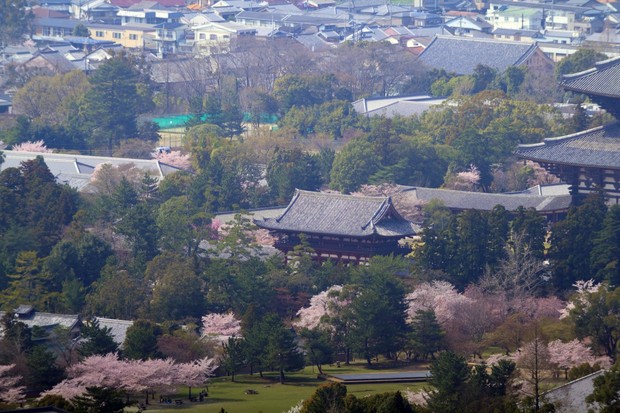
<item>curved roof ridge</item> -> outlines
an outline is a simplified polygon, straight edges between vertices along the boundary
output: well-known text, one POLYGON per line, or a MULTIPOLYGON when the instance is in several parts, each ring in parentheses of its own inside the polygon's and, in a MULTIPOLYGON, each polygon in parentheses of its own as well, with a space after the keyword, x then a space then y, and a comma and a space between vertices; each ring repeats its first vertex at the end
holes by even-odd
POLYGON ((530 144, 519 144, 517 148, 532 148, 542 146, 546 144, 555 144, 561 142, 565 140, 576 138, 588 133, 590 133, 607 128, 618 123, 619 122, 615 122, 610 124, 600 126, 582 131, 577 132, 570 134, 557 137, 546 138, 541 142, 530 144))
POLYGON ((285 215, 291 208, 295 202, 299 199, 300 194, 303 190, 295 189, 295 192, 292 199, 291 200, 288 205, 280 215, 276 218, 275 219, 276 222, 280 222, 281 220, 285 215))
POLYGON ((374 214, 369 221, 369 222, 362 227, 364 230, 369 225, 373 228, 373 232, 375 232, 375 224, 381 220, 391 205, 391 197, 385 197, 380 207, 376 210, 374 214))
POLYGON ((570 79, 586 75, 597 72, 599 70, 620 62, 620 56, 616 56, 618 57, 613 57, 608 59, 596 62, 594 67, 584 70, 584 71, 568 74, 563 75, 561 79, 570 79))

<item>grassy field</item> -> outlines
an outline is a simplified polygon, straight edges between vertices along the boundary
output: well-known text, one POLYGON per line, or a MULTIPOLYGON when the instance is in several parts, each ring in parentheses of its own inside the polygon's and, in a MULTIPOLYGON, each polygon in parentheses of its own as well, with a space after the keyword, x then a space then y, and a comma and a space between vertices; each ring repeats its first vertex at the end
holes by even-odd
MULTIPOLYGON (((149 406, 148 409, 157 409, 158 413, 219 413, 223 407, 228 413, 281 413, 312 394, 317 386, 326 381, 316 379, 316 369, 308 367, 303 371, 288 375, 285 384, 278 384, 276 375, 266 374, 262 380, 258 375, 238 375, 234 383, 227 377, 213 379, 208 386, 208 397, 204 403, 191 403, 187 401, 188 397, 187 389, 180 393, 173 399, 183 399, 184 403, 180 406, 161 406, 157 403, 149 406), (259 394, 246 394, 246 390, 254 390, 259 394)), ((411 389, 421 389, 425 384, 409 383, 381 383, 379 384, 359 384, 347 386, 348 392, 358 397, 384 392, 411 389)), ((393 369, 369 370, 360 365, 333 367, 325 367, 325 373, 336 373, 382 372, 403 370, 401 368, 393 369)), ((424 369, 424 366, 416 366, 415 369, 424 369)))

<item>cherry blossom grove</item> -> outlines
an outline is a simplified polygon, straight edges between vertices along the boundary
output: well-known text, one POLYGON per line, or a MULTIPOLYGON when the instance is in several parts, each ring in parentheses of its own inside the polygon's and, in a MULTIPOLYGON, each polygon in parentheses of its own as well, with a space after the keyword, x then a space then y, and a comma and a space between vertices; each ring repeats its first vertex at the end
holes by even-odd
POLYGON ((133 360, 120 360, 117 355, 112 353, 103 356, 97 355, 86 358, 81 363, 71 366, 67 372, 68 378, 46 392, 42 393, 41 397, 48 395, 59 395, 68 400, 85 393, 88 387, 108 387, 126 391, 130 393, 138 393, 147 391, 172 392, 179 386, 199 386, 205 383, 216 367, 213 360, 207 358, 188 363, 176 363, 173 359, 133 360))
POLYGON ((15 367, 14 363, 9 365, 0 365, 0 401, 7 403, 17 403, 25 401, 24 387, 18 385, 22 378, 22 377, 11 374, 11 370, 15 367))

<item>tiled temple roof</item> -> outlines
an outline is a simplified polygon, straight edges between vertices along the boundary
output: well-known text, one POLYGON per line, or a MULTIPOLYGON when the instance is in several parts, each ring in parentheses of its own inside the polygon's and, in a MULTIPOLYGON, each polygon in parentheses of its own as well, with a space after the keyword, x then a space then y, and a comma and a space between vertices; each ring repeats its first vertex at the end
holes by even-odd
POLYGON ((431 68, 443 69, 449 72, 464 75, 472 74, 477 65, 481 64, 502 71, 511 66, 517 66, 522 64, 539 48, 536 44, 516 42, 509 42, 487 39, 440 36, 436 36, 433 40, 420 55, 419 60, 431 68))
POLYGON ((546 139, 542 143, 523 145, 519 145, 516 151, 517 156, 539 162, 562 164, 581 166, 620 169, 620 123, 612 124, 565 136, 546 139))
POLYGON ((620 100, 620 56, 612 59, 607 60, 596 63, 595 67, 582 72, 566 75, 564 75, 561 84, 567 90, 588 94, 619 98, 620 100))
POLYGON ((403 219, 393 206, 391 198, 387 197, 367 197, 314 192, 297 190, 293 198, 284 212, 278 218, 265 218, 253 221, 260 227, 271 230, 320 234, 330 234, 342 236, 364 237, 374 235, 386 237, 401 237, 416 234, 414 223, 403 219))

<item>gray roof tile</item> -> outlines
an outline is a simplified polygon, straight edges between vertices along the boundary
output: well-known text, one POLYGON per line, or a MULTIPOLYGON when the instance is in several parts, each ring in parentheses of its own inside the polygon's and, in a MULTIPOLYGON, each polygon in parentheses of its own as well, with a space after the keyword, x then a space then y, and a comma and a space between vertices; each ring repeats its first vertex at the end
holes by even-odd
POLYGON ((620 123, 615 123, 607 126, 600 127, 561 137, 546 139, 541 143, 525 145, 519 145, 516 151, 517 156, 535 161, 582 166, 599 167, 607 167, 620 170, 620 123))
POLYGON ((536 44, 516 42, 508 42, 489 39, 442 36, 437 36, 419 56, 420 61, 432 68, 443 69, 448 72, 463 75, 468 75, 473 73, 476 66, 480 64, 488 66, 503 72, 508 67, 520 64, 538 48, 536 44))
POLYGON ((284 212, 277 218, 265 218, 253 221, 260 227, 272 230, 361 237, 376 235, 388 237, 399 237, 416 234, 416 229, 413 223, 402 218, 395 209, 390 197, 365 197, 305 191, 298 190, 284 212))
POLYGON ((415 187, 405 191, 395 196, 395 202, 400 205, 412 204, 420 201, 425 202, 435 199, 440 201, 448 208, 458 210, 475 210, 490 211, 497 205, 501 205, 508 211, 516 211, 519 207, 532 208, 540 212, 549 212, 568 209, 571 202, 571 196, 567 193, 561 195, 545 196, 533 195, 527 192, 515 193, 491 193, 471 192, 441 189, 419 187, 415 187))
POLYGON ((620 98, 620 56, 619 57, 596 63, 595 67, 585 71, 573 74, 563 76, 562 85, 565 89, 586 94, 594 94, 604 96, 620 98))

